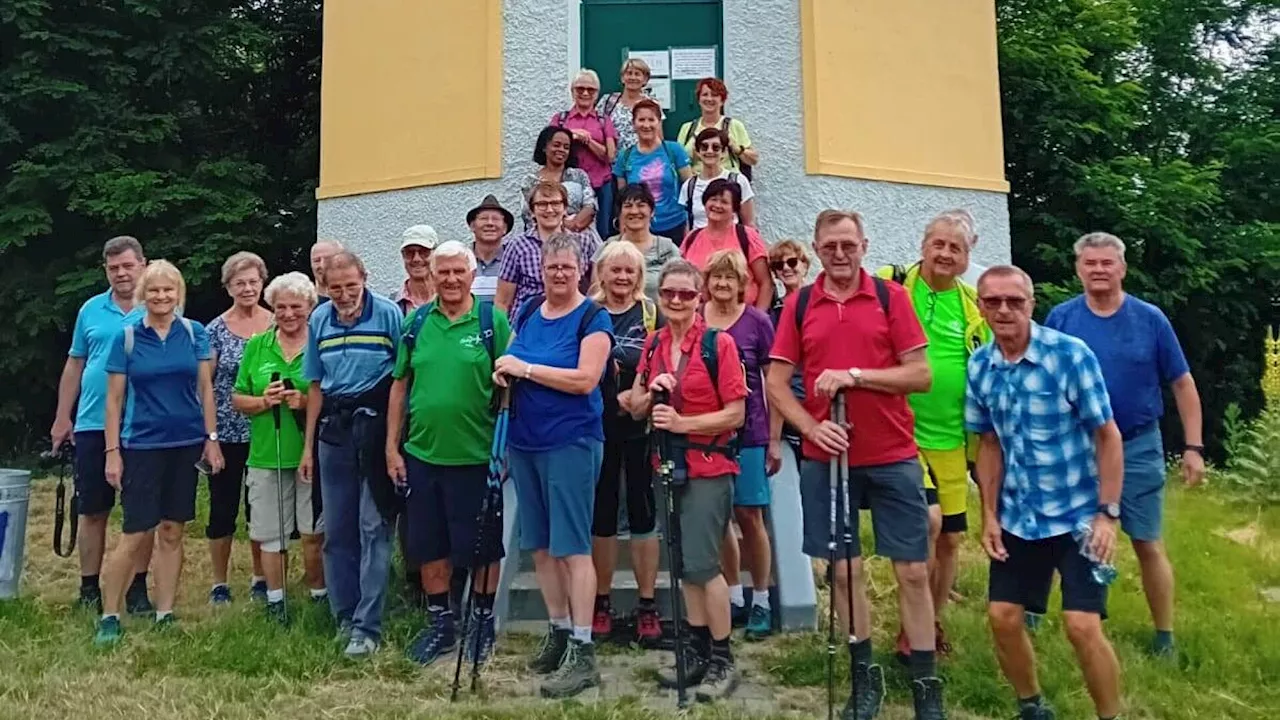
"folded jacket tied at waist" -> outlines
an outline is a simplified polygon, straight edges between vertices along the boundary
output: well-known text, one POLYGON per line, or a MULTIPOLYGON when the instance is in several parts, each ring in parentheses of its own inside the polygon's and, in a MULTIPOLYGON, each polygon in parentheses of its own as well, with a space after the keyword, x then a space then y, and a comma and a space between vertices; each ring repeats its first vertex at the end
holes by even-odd
POLYGON ((385 519, 391 520, 400 512, 402 501, 387 473, 385 457, 385 445, 387 434, 386 402, 389 397, 390 376, 369 391, 356 396, 334 396, 325 398, 318 430, 319 440, 326 444, 351 447, 355 453, 357 479, 367 483, 378 510, 385 519))

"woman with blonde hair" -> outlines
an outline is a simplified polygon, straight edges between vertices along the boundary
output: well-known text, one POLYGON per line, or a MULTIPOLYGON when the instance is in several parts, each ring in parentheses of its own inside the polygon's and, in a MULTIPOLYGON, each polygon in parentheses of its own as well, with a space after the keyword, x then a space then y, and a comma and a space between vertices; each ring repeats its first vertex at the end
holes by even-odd
POLYGON ((636 144, 637 137, 633 122, 632 110, 638 102, 648 97, 644 91, 651 77, 651 69, 645 61, 639 58, 628 58, 621 67, 620 77, 623 90, 606 94, 599 99, 596 106, 597 111, 612 121, 617 133, 617 152, 636 144))
MULTIPOLYGON (((220 441, 226 464, 224 471, 209 476, 209 514, 206 529, 213 574, 209 600, 214 606, 223 606, 233 601, 228 581, 229 560, 241 502, 250 442, 249 420, 234 408, 232 399, 233 389, 246 344, 251 337, 267 330, 272 321, 272 313, 261 305, 263 289, 268 276, 265 262, 255 253, 242 251, 232 254, 222 265, 221 284, 232 300, 232 306, 212 320, 207 327, 214 368, 213 381, 220 441)), ((266 601, 266 588, 259 542, 251 541, 252 573, 250 592, 254 599, 266 601)), ((245 500, 246 517, 250 508, 245 500)))
POLYGON ((592 626, 592 636, 607 638, 613 634, 611 587, 617 562, 619 513, 625 472, 626 509, 630 528, 630 552, 640 599, 634 615, 635 640, 643 645, 657 643, 662 634, 655 596, 659 557, 652 469, 648 455, 646 424, 629 416, 629 398, 646 337, 662 324, 656 305, 645 294, 645 258, 631 242, 615 242, 607 244, 597 255, 594 273, 599 285, 593 299, 603 305, 611 317, 615 341, 602 381, 604 441, 603 461, 595 491, 592 550, 597 586, 592 626))
POLYGON ((185 524, 195 518, 197 463, 203 459, 212 473, 221 471, 224 463, 218 440, 216 411, 212 382, 212 355, 206 330, 200 323, 183 318, 178 310, 185 304, 186 286, 179 270, 166 260, 151 261, 138 282, 135 300, 146 308, 144 317, 125 326, 114 340, 107 360, 108 386, 105 419, 105 477, 119 491, 123 515, 121 536, 103 572, 103 613, 93 642, 99 646, 115 646, 123 636, 119 614, 127 579, 133 574, 134 555, 153 529, 156 627, 171 627, 182 565, 185 524))
POLYGON ((721 553, 724 574, 729 587, 733 618, 736 624, 746 626, 746 640, 760 640, 772 633, 770 585, 772 551, 763 512, 772 503, 768 476, 778 471, 781 461, 781 418, 773 419, 765 398, 764 378, 774 337, 773 325, 766 314, 745 302, 750 278, 745 258, 737 249, 715 251, 707 260, 703 275, 709 301, 701 308, 707 327, 724 330, 733 338, 741 354, 747 381, 746 418, 738 436, 740 470, 735 479, 733 499, 735 521, 742 532, 742 547, 754 587, 749 609, 738 577, 742 561, 737 538, 732 530, 727 534, 721 553))

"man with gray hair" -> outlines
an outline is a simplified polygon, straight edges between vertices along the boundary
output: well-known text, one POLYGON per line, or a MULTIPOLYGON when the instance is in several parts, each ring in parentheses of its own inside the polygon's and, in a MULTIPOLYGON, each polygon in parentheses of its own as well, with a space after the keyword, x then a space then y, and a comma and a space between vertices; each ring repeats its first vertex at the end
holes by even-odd
POLYGON ((493 608, 503 551, 500 527, 494 527, 489 517, 477 522, 488 488, 488 466, 495 430, 493 373, 495 357, 505 349, 512 333, 505 313, 472 294, 476 260, 472 251, 456 240, 442 243, 429 258, 437 299, 412 311, 405 320, 396 358, 388 413, 389 421, 385 452, 388 472, 397 483, 408 488, 405 512, 408 530, 408 552, 421 562, 421 585, 427 599, 428 622, 406 652, 411 660, 426 666, 453 651, 458 640, 449 597, 452 573, 470 568, 475 605, 464 643, 469 649, 466 656, 485 662, 492 650, 495 638, 493 608), (399 440, 406 408, 408 430, 403 446, 399 440), (477 546, 477 533, 485 543, 477 546))
POLYGON ((336 240, 323 238, 316 241, 311 248, 309 257, 312 274, 315 282, 320 305, 328 301, 327 285, 325 279, 325 269, 328 259, 337 253, 344 250, 342 243, 336 240))
MULTIPOLYGON (((79 604, 101 614, 102 604, 99 578, 103 557, 108 520, 116 499, 115 490, 106 482, 104 461, 105 441, 104 433, 107 384, 106 364, 112 341, 125 325, 139 319, 145 311, 135 305, 134 291, 147 263, 139 240, 129 236, 119 236, 106 241, 102 254, 103 263, 110 288, 86 301, 77 313, 71 345, 58 387, 58 402, 50 437, 55 452, 66 442, 72 442, 75 450, 75 491, 78 498, 78 534, 81 577, 79 604)), ((145 541, 136 559, 134 578, 126 594, 126 607, 129 614, 147 614, 154 610, 147 594, 147 574, 153 543, 145 541)))
POLYGON ((1180 469, 1187 486, 1199 485, 1204 478, 1201 401, 1192 374, 1170 322, 1159 308, 1125 292, 1122 286, 1126 274, 1125 243, 1109 233, 1089 233, 1075 242, 1076 270, 1085 292, 1051 310, 1044 324, 1083 340, 1098 357, 1117 423, 1124 441, 1124 483, 1120 511, 1121 528, 1129 535, 1141 568, 1143 586, 1156 630, 1150 651, 1159 656, 1173 655, 1174 574, 1161 538, 1165 481, 1165 450, 1160 425, 1163 409, 1162 386, 1170 384, 1184 430, 1180 469))

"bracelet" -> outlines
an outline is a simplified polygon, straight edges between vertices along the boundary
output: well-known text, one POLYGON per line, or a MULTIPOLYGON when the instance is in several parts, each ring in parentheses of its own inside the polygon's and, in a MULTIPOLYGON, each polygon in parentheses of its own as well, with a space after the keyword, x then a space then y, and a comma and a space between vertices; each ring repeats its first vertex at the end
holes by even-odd
POLYGON ((119 451, 119 445, 104 449, 104 455, 119 451))
POLYGON ((533 364, 527 364, 523 377, 526 381, 527 380, 531 379, 533 368, 533 364))
POLYGON ((1204 445, 1185 444, 1184 447, 1184 451, 1193 451, 1203 456, 1204 452, 1204 445))

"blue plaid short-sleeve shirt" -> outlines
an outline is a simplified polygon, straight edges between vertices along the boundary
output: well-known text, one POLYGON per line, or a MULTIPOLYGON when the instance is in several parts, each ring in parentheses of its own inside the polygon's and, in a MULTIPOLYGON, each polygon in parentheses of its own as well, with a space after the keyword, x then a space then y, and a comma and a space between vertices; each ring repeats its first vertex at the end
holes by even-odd
POLYGON ((1097 511, 1099 478, 1093 433, 1112 419, 1110 402, 1097 357, 1081 340, 1032 323, 1030 343, 1020 361, 1008 362, 994 342, 977 349, 969 360, 965 413, 966 429, 979 433, 996 432, 1003 452, 1004 476, 1000 496, 999 518, 1003 529, 1024 540, 1038 540, 1071 532, 1080 519, 1091 516, 1097 511))

